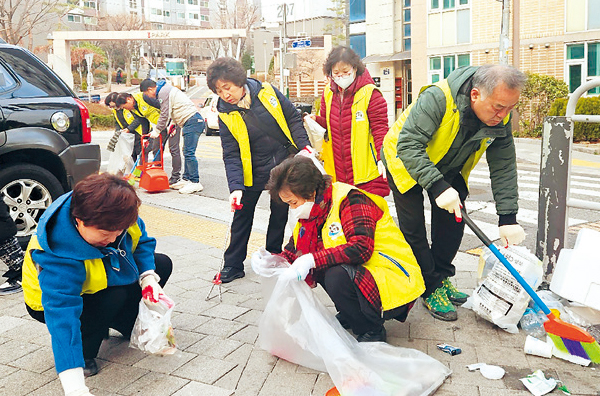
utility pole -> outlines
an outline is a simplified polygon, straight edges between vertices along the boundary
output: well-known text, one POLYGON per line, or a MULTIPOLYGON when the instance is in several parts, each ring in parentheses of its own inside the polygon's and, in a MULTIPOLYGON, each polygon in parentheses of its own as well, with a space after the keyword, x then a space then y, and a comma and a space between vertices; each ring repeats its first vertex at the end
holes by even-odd
POLYGON ((508 64, 509 33, 510 6, 510 0, 497 0, 502 2, 502 19, 500 39, 499 46, 499 64, 508 64))
POLYGON ((281 74, 282 82, 282 93, 288 97, 289 97, 289 93, 287 91, 287 76, 284 76, 283 74, 287 69, 283 66, 286 59, 287 49, 287 3, 283 3, 283 24, 282 55, 282 59, 281 61, 282 65, 282 76, 281 74))
MULTIPOLYGON (((512 22, 513 22, 512 52, 513 56, 512 61, 513 68, 520 69, 520 0, 513 0, 513 18, 512 22)), ((513 108, 512 127, 513 132, 519 132, 520 127, 519 122, 520 114, 513 108)))

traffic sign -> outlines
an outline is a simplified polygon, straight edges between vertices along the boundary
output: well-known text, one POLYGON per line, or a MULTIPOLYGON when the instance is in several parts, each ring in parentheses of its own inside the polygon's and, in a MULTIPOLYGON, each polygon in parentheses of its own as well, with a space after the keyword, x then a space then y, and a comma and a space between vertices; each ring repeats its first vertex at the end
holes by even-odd
POLYGON ((297 40, 292 42, 292 48, 303 48, 310 47, 311 45, 311 40, 309 39, 304 39, 302 40, 297 40))

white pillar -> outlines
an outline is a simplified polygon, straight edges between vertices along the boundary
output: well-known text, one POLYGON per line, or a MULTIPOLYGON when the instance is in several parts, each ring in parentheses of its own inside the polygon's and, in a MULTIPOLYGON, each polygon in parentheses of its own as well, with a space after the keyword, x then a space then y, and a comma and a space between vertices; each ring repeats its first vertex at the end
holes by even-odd
POLYGON ((72 90, 74 87, 74 82, 73 77, 71 71, 71 62, 70 45, 69 41, 62 39, 53 39, 53 56, 52 63, 51 67, 72 90))

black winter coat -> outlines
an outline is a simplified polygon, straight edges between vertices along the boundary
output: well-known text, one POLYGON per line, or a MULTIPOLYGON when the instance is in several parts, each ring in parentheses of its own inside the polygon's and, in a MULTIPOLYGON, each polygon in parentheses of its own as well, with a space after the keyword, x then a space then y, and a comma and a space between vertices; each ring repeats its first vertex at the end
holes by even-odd
MULTIPOLYGON (((253 185, 249 187, 244 187, 244 181, 242 163, 239 146, 237 141, 222 120, 219 120, 221 142, 223 151, 223 155, 230 192, 237 190, 262 191, 269 179, 271 169, 287 158, 290 154, 283 144, 277 141, 265 132, 265 128, 285 136, 278 124, 259 100, 258 94, 263 87, 261 82, 249 78, 246 82, 250 91, 251 99, 250 109, 241 108, 219 99, 217 106, 218 111, 222 113, 229 113, 235 111, 240 112, 246 124, 248 132, 252 162, 253 180, 253 185)), ((280 91, 273 87, 277 96, 295 144, 300 150, 310 144, 301 116, 294 106, 280 91)))

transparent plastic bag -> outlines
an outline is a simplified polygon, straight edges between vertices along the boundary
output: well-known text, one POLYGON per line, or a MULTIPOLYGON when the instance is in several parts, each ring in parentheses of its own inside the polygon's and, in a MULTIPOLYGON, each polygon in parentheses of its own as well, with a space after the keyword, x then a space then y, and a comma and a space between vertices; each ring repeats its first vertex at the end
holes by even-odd
POLYGON ((171 323, 171 317, 174 307, 174 301, 164 294, 159 294, 159 303, 151 308, 146 305, 143 300, 140 301, 138 315, 132 332, 129 346, 151 354, 164 355, 169 355, 175 353, 177 349, 173 329, 171 323))
MULTIPOLYGON (((479 316, 495 324, 509 333, 518 333, 517 325, 526 309, 530 300, 529 295, 491 251, 486 246, 481 254, 479 271, 480 283, 462 307, 474 310, 479 316)), ((515 268, 535 291, 541 282, 543 274, 542 262, 526 248, 518 246, 510 246, 507 248, 498 246, 498 249, 515 268)))
POLYGON ((317 153, 321 154, 324 136, 326 129, 319 124, 308 115, 304 117, 304 125, 312 147, 316 150, 317 153))
POLYGON ((252 268, 260 275, 264 277, 263 288, 274 287, 265 294, 270 295, 259 324, 259 346, 274 355, 291 362, 320 371, 328 373, 340 393, 345 396, 415 396, 432 394, 451 372, 449 368, 433 358, 417 350, 392 346, 382 342, 358 343, 340 324, 332 313, 323 305, 305 282, 280 280, 280 275, 289 265, 283 257, 267 255, 261 258, 253 256, 252 268))
POLYGON ((107 172, 116 175, 122 175, 128 173, 132 168, 134 164, 132 156, 134 145, 135 137, 133 133, 124 132, 120 134, 114 150, 110 155, 107 167, 107 172))

